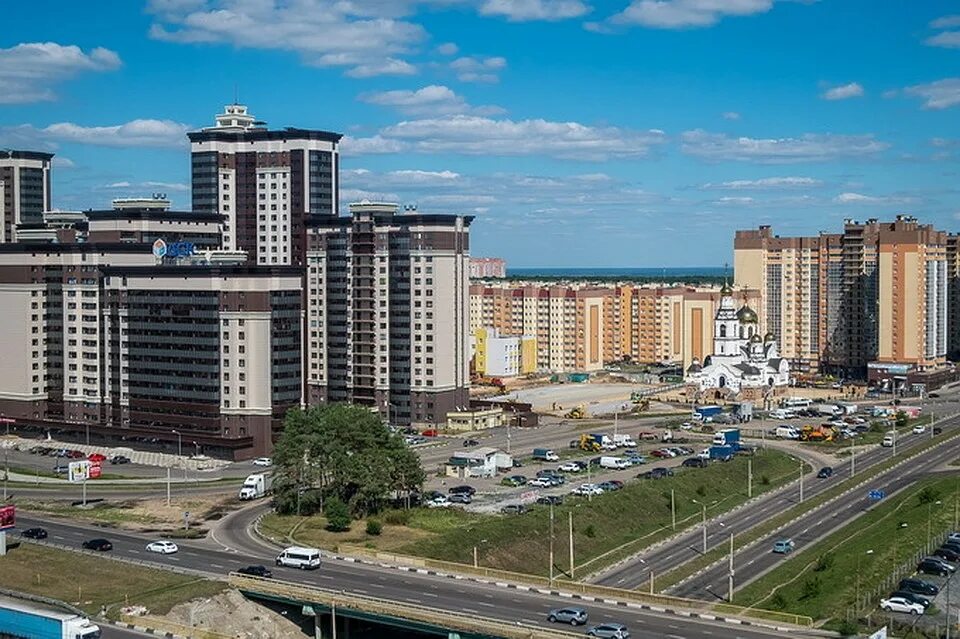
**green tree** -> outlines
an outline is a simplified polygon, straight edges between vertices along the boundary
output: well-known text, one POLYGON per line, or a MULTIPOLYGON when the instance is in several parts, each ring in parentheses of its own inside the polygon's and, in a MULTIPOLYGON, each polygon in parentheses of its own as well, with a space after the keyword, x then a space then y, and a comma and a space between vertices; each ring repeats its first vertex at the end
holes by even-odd
POLYGON ((918 500, 921 505, 932 504, 939 500, 941 495, 939 491, 931 486, 924 487, 918 495, 918 500))
POLYGON ((895 422, 896 427, 901 428, 907 425, 908 421, 908 417, 905 412, 901 411, 897 411, 896 415, 895 422))
POLYGON ((349 508, 344 502, 337 497, 333 497, 328 499, 324 508, 324 515, 327 520, 327 528, 334 532, 343 532, 349 530, 351 520, 349 508))
POLYGON ((362 407, 344 404, 335 404, 303 410, 293 408, 286 416, 284 430, 274 449, 273 458, 276 469, 274 488, 276 495, 275 504, 278 512, 309 514, 304 508, 304 497, 310 489, 316 489, 320 502, 314 502, 314 508, 324 508, 324 500, 335 496, 347 504, 352 515, 361 516, 381 510, 392 493, 399 494, 420 489, 426 479, 418 458, 405 444, 402 439, 387 428, 376 413, 362 407))

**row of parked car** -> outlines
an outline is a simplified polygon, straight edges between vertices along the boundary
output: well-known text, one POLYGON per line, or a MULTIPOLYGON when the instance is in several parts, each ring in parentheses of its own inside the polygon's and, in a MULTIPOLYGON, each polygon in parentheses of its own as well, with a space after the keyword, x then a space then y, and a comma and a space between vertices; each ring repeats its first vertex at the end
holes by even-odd
POLYGON ((75 460, 87 460, 100 463, 108 461, 112 464, 125 464, 131 461, 129 457, 122 455, 115 455, 109 458, 101 453, 92 453, 88 455, 79 450, 62 448, 58 448, 43 446, 34 446, 28 449, 28 453, 60 459, 75 460))
MULTIPOLYGON (((905 613, 913 615, 923 614, 930 605, 940 590, 938 586, 919 577, 900 580, 897 591, 892 592, 888 598, 881 600, 880 607, 883 611, 905 613)), ((917 567, 917 573, 921 575, 931 575, 948 578, 952 576, 960 562, 960 532, 951 532, 942 545, 929 556, 921 560, 917 567)))

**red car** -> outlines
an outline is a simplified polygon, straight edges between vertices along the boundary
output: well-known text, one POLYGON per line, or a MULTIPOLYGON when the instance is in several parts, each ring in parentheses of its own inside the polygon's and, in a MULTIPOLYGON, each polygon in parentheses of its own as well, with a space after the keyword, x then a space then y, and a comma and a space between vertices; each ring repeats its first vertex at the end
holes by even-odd
POLYGON ((105 455, 98 453, 91 453, 87 459, 92 462, 103 462, 107 459, 105 455))
POLYGON ((659 458, 669 458, 673 456, 670 453, 662 449, 658 449, 651 452, 651 456, 659 458))
POLYGON ((427 437, 434 437, 438 436, 438 431, 435 429, 429 429, 421 432, 421 435, 427 437))
POLYGON ((85 454, 81 451, 77 450, 70 450, 67 456, 68 458, 77 459, 81 459, 85 458, 85 454))

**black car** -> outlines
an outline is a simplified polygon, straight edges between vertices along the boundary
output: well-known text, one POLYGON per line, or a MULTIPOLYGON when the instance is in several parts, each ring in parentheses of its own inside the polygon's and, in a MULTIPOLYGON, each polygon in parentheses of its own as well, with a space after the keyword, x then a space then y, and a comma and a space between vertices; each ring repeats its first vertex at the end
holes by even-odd
POLYGON ((462 446, 465 447, 471 447, 478 446, 480 442, 478 440, 472 439, 467 439, 462 442, 462 446))
POLYGON ((264 578, 272 578, 272 573, 269 569, 262 565, 251 565, 238 569, 236 572, 240 574, 264 578))
POLYGON ((928 397, 931 398, 938 398, 940 397, 939 393, 935 392, 930 392, 932 393, 928 393, 928 397))
POLYGON ((706 467, 708 463, 707 460, 697 457, 695 458, 690 458, 686 459, 682 462, 681 466, 685 467, 702 468, 706 467))
POLYGON ((563 504, 563 497, 559 495, 545 495, 540 497, 536 501, 537 504, 546 505, 553 505, 555 506, 563 504))
POLYGON ((929 559, 924 559, 918 564, 917 569, 918 573, 935 575, 944 577, 949 576, 950 572, 942 563, 929 559))
POLYGON ((82 547, 85 549, 99 551, 109 551, 113 548, 112 544, 109 540, 101 538, 97 538, 82 542, 82 547))
POLYGON ((947 541, 942 544, 941 548, 949 550, 955 553, 960 554, 960 542, 947 541))
POLYGON ((468 485, 462 485, 451 487, 448 491, 449 494, 464 494, 468 495, 472 497, 476 493, 476 489, 468 485))
POLYGON ((939 592, 939 587, 924 580, 912 578, 907 578, 900 581, 898 585, 898 590, 929 596, 936 596, 939 592))
POLYGON ((453 493, 448 496, 448 502, 451 503, 468 504, 472 503, 472 496, 468 493, 453 493))
POLYGON ((115 465, 132 463, 129 457, 122 455, 116 455, 110 459, 110 463, 115 465))
POLYGON ((26 529, 21 532, 21 536, 26 538, 35 539, 46 539, 48 536, 48 532, 44 528, 37 527, 33 528, 26 529))
POLYGON ((927 596, 907 591, 902 590, 891 593, 890 598, 897 597, 901 597, 913 603, 917 603, 925 607, 929 607, 932 602, 927 596))
POLYGON ((960 552, 950 547, 945 546, 935 550, 931 554, 952 563, 956 563, 960 562, 960 552))
POLYGON ((673 470, 668 468, 654 468, 654 469, 638 475, 637 478, 654 479, 660 479, 674 475, 673 470))
POLYGON ((824 467, 819 470, 817 477, 820 478, 828 478, 832 476, 833 472, 832 467, 824 467))
POLYGON ((509 515, 517 515, 522 514, 528 512, 528 508, 522 504, 511 504, 513 505, 508 505, 501 508, 501 513, 509 515))
POLYGON ((934 436, 935 435, 940 435, 943 431, 942 427, 933 427, 932 431, 934 436))

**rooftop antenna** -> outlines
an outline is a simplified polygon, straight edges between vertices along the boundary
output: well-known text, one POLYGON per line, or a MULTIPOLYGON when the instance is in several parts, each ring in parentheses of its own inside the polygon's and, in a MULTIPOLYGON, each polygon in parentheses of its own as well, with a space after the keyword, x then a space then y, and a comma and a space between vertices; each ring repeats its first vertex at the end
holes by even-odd
POLYGON ((238 83, 235 82, 234 91, 234 105, 238 105, 239 103, 239 94, 238 83))

